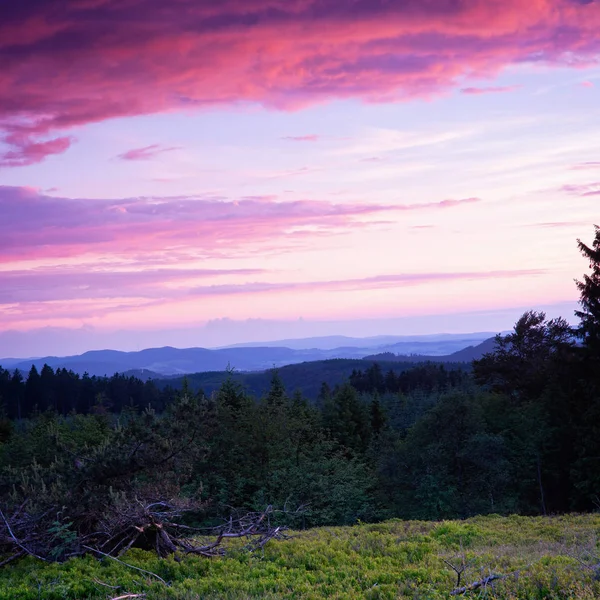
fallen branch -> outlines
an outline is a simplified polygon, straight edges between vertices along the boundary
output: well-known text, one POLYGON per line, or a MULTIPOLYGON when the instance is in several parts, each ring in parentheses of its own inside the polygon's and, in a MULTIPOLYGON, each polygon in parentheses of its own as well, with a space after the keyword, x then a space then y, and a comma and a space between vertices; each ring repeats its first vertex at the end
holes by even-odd
POLYGON ((25 555, 25 551, 21 550, 20 551, 9 557, 1 562, 0 563, 0 567, 1 567, 25 555))
POLYGON ((21 550, 30 555, 40 560, 45 561, 46 559, 38 555, 31 551, 22 544, 16 537, 11 528, 9 523, 4 514, 0 508, 0 515, 4 522, 8 532, 15 543, 21 550))
POLYGON ((512 576, 518 576, 522 570, 518 570, 507 574, 492 574, 478 581, 473 582, 465 586, 460 587, 455 589, 450 592, 450 595, 453 596, 462 595, 468 592, 476 590, 482 587, 487 587, 487 585, 494 581, 502 580, 512 576))
POLYGON ((121 588, 119 585, 115 586, 108 584, 96 578, 93 578, 92 581, 97 584, 107 587, 114 590, 117 590, 121 588))
POLYGON ((481 587, 485 587, 493 581, 503 579, 507 577, 508 575, 493 574, 479 581, 477 581, 462 587, 454 589, 450 594, 452 596, 465 594, 470 591, 473 591, 481 587))
POLYGON ((271 539, 287 539, 287 527, 274 521, 276 516, 286 516, 288 512, 275 510, 270 505, 263 512, 253 512, 231 516, 218 527, 194 528, 179 522, 185 515, 198 510, 200 504, 193 500, 178 498, 167 501, 142 501, 137 497, 120 499, 107 507, 104 513, 90 515, 87 522, 81 517, 67 522, 65 518, 57 525, 56 516, 58 510, 49 510, 39 514, 31 514, 19 507, 19 518, 15 519, 0 510, 0 566, 25 554, 29 554, 41 560, 60 561, 89 552, 115 560, 133 547, 156 552, 161 557, 195 554, 209 558, 225 555, 227 540, 244 537, 247 541, 245 550, 252 552, 263 548, 271 539))

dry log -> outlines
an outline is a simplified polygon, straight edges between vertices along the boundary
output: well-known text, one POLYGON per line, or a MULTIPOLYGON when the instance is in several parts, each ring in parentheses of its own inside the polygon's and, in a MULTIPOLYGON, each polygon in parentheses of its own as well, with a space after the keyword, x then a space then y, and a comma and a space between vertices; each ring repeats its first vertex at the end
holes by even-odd
POLYGON ((491 574, 487 577, 469 584, 455 589, 450 592, 451 596, 463 595, 464 594, 478 589, 483 587, 484 588, 492 582, 502 580, 512 576, 517 577, 524 570, 522 569, 505 574, 491 574))

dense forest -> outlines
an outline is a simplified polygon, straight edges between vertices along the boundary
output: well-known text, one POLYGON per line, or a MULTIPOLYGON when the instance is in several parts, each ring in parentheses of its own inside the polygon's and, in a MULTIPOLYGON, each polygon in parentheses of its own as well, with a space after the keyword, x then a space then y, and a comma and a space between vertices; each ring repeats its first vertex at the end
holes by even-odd
POLYGON ((0 552, 28 553, 59 559, 100 548, 110 554, 141 541, 122 532, 141 527, 138 507, 160 506, 151 513, 157 550, 163 526, 156 515, 176 513, 189 528, 238 511, 260 511, 267 506, 278 507, 295 527, 374 521, 392 517, 427 519, 463 518, 484 513, 549 514, 600 508, 600 230, 597 226, 592 246, 577 242, 592 271, 577 282, 580 294, 579 324, 573 328, 563 318, 548 319, 544 313, 532 311, 523 314, 509 335, 497 337, 495 350, 475 362, 469 372, 433 364, 413 365, 396 373, 371 362, 336 387, 323 382, 317 398, 309 401, 301 392, 287 390, 277 370, 270 373, 269 389, 260 397, 252 397, 231 372, 213 394, 194 389, 186 381, 177 389, 118 375, 111 378, 81 377, 64 370, 32 369, 25 380, 19 372, 0 371, 0 392, 3 412, 0 428, 0 552))

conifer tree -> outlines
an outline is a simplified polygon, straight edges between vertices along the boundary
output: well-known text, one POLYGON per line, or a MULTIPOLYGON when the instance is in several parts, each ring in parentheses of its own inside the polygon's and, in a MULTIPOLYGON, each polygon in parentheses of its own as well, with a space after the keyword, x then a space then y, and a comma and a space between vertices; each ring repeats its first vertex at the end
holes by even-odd
POLYGON ((580 293, 580 298, 579 302, 582 308, 575 313, 580 320, 579 334, 583 341, 584 345, 596 358, 600 358, 600 227, 595 224, 595 237, 591 247, 584 244, 581 240, 577 240, 579 250, 584 257, 588 259, 591 273, 583 275, 583 281, 575 280, 580 293))
POLYGON ((286 397, 286 392, 285 387, 277 369, 273 369, 272 374, 269 391, 266 398, 267 405, 273 408, 276 407, 281 406, 285 403, 286 397))

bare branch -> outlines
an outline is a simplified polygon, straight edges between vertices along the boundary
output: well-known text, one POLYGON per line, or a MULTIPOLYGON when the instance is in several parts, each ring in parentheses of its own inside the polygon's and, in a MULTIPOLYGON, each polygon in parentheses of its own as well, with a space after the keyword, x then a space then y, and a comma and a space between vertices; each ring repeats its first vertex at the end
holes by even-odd
POLYGON ((26 553, 40 560, 45 561, 46 559, 38 555, 31 551, 22 544, 16 537, 11 528, 11 527, 2 510, 0 508, 0 515, 4 522, 8 532, 15 543, 21 549, 26 553))
POLYGON ((463 595, 468 592, 476 590, 483 587, 484 588, 494 581, 502 580, 512 576, 518 577, 521 572, 530 568, 530 566, 526 567, 526 568, 505 574, 492 574, 478 581, 473 582, 467 585, 455 589, 450 592, 451 596, 463 595))

